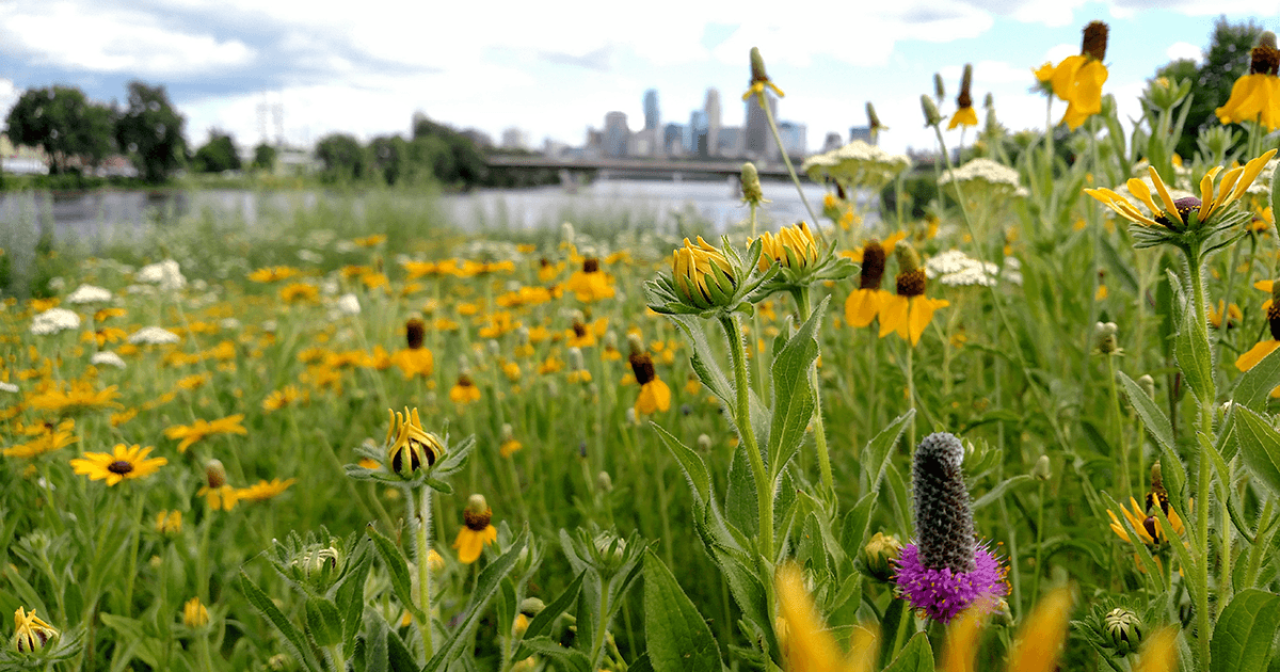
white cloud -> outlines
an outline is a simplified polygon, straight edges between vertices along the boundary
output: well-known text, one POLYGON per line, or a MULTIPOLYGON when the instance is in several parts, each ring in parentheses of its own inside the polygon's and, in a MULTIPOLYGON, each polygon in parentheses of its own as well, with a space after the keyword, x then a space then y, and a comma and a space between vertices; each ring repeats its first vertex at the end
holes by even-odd
POLYGON ((7 116, 9 111, 21 96, 22 91, 18 90, 13 81, 9 79, 0 78, 0 120, 7 116))
POLYGON ((163 27, 155 16, 140 12, 122 11, 63 1, 50 3, 25 3, 0 6, 0 44, 8 45, 5 51, 15 51, 26 54, 43 64, 93 72, 118 72, 150 76, 169 76, 199 73, 225 67, 246 65, 254 58, 254 51, 239 39, 219 40, 211 35, 186 33, 163 27))
POLYGON ((1200 47, 1186 42, 1176 42, 1169 47, 1165 53, 1172 60, 1179 60, 1183 59, 1195 61, 1198 64, 1203 61, 1204 55, 1200 47))

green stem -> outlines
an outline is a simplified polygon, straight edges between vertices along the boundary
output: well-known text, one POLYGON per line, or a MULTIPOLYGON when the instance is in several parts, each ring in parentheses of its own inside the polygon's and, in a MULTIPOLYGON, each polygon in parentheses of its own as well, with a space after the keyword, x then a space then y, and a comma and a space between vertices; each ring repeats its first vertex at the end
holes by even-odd
POLYGON ((1112 413, 1115 418, 1115 427, 1120 449, 1120 492, 1135 492, 1130 489, 1131 484, 1130 471, 1130 450, 1125 434, 1117 383, 1117 378, 1114 360, 1114 353, 1104 354, 1106 359, 1108 372, 1108 382, 1112 408, 1112 413))
POLYGON ((770 474, 767 470, 752 426, 749 393, 750 381, 745 359, 744 343, 741 326, 736 315, 721 316, 721 323, 726 333, 730 354, 735 375, 736 405, 734 421, 748 457, 756 490, 758 508, 759 548, 764 571, 763 576, 772 577, 772 565, 775 559, 773 545, 773 489, 770 474))
POLYGON ((126 575, 126 582, 124 596, 124 615, 128 617, 132 616, 132 601, 136 572, 136 568, 143 525, 141 519, 143 506, 145 502, 144 493, 134 493, 135 505, 132 518, 134 525, 133 535, 126 575))
POLYGON ((1035 573, 1033 577, 1031 598, 1034 603, 1039 601, 1040 581, 1043 570, 1042 563, 1043 532, 1044 526, 1044 514, 1045 490, 1046 482, 1042 480, 1039 484, 1039 497, 1037 505, 1037 516, 1035 562, 1035 573))
POLYGON ((792 180, 796 187, 802 202, 813 223, 813 230, 817 232, 821 243, 826 243, 825 238, 817 216, 808 201, 796 172, 790 160, 783 143, 771 110, 763 93, 759 97, 759 102, 764 112, 775 141, 792 180))
MULTIPOLYGON (((813 389, 815 409, 813 418, 815 443, 819 460, 819 464, 823 488, 835 502, 834 484, 825 426, 820 382, 816 364, 809 371, 810 383, 813 389)), ((811 287, 805 286, 797 289, 794 294, 798 307, 800 320, 802 324, 808 321, 812 314, 812 308, 811 287)))
MULTIPOLYGON (((1197 586, 1195 611, 1197 624, 1197 650, 1201 670, 1209 670, 1212 627, 1209 611, 1208 589, 1209 559, 1209 529, 1210 458, 1204 454, 1198 458, 1199 470, 1197 487, 1196 524, 1196 562, 1193 579, 1197 586)), ((1192 338, 1202 338, 1207 343, 1204 290, 1202 279, 1202 261, 1199 249, 1184 249, 1189 269, 1189 278, 1193 291, 1193 299, 1196 318, 1192 338)), ((1200 431, 1212 439, 1213 394, 1204 390, 1200 405, 1200 431)))
POLYGON ((429 533, 431 513, 431 487, 424 485, 420 487, 422 500, 417 508, 417 515, 413 516, 413 492, 409 497, 411 518, 415 519, 415 552, 419 582, 418 606, 423 615, 423 622, 418 624, 423 644, 425 661, 430 661, 434 654, 432 630, 430 556, 430 540, 429 533))
MULTIPOLYGON (((904 346, 906 350, 905 361, 905 374, 907 386, 909 403, 909 407, 912 411, 916 411, 916 399, 914 381, 914 348, 909 341, 905 341, 904 346)), ((915 450, 916 442, 916 432, 915 415, 913 412, 911 420, 907 423, 908 445, 908 451, 911 452, 915 450)))

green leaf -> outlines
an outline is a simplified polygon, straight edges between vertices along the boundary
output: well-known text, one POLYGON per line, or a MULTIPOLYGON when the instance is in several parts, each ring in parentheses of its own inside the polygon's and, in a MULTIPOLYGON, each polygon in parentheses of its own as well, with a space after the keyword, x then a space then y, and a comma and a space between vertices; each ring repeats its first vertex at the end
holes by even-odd
POLYGON ((934 668, 933 654, 927 636, 923 632, 915 634, 894 661, 889 666, 885 668, 883 672, 933 672, 934 668))
POLYGON ((972 503, 972 510, 976 511, 999 499, 1007 490, 1014 486, 1027 482, 1032 481, 1033 477, 1027 474, 1020 474, 1009 478, 1001 482, 984 495, 972 503))
POLYGON ((1197 324, 1197 311, 1194 306, 1186 305, 1183 310, 1183 318, 1174 341, 1174 349, 1175 357, 1189 387, 1202 404, 1213 402, 1215 397, 1214 384, 1212 377, 1212 355, 1205 324, 1197 324))
POLYGON ((453 660, 464 654, 470 633, 479 621, 493 597, 498 591, 502 581, 512 570, 520 555, 527 545, 529 533, 526 527, 506 552, 485 567, 480 573, 471 592, 469 601, 462 613, 465 614, 445 643, 437 651, 427 665, 423 672, 436 672, 446 669, 453 660))
POLYGON ((1274 351, 1265 357, 1252 368, 1242 374, 1239 379, 1233 394, 1233 403, 1241 404, 1256 412, 1264 412, 1271 390, 1280 385, 1280 354, 1274 351))
POLYGON ((645 632, 648 652, 653 669, 657 672, 719 672, 722 666, 718 645, 704 619, 667 567, 648 549, 644 561, 644 588, 643 595, 645 632))
POLYGON ((327 599, 319 598, 310 598, 305 605, 305 613, 307 630, 317 645, 321 647, 330 647, 343 640, 343 628, 337 607, 327 599))
POLYGON ((909 409, 906 413, 902 414, 883 429, 867 443, 862 454, 861 462, 867 470, 870 492, 878 492, 894 446, 916 413, 915 409, 909 409))
POLYGON ((1238 593, 1220 616, 1212 636, 1210 672, 1260 672, 1267 669, 1272 642, 1280 625, 1280 595, 1252 589, 1238 593))
POLYGON ((373 526, 369 525, 366 530, 389 573, 393 589, 404 608, 410 611, 415 621, 420 624, 429 623, 420 609, 419 609, 412 593, 411 580, 408 570, 407 563, 401 552, 390 539, 376 530, 373 526))
POLYGON ((768 612, 768 602, 764 585, 760 577, 749 568, 754 566, 736 556, 727 549, 719 546, 710 546, 709 550, 720 569, 734 599, 742 613, 744 620, 754 625, 759 632, 763 634, 771 656, 776 660, 780 660, 780 651, 768 612))
POLYGON ((683 470, 692 488, 696 503, 700 506, 704 506, 711 501, 711 484, 709 472, 701 457, 683 444, 680 440, 656 423, 650 423, 683 470))
POLYGON ((248 576, 245 572, 241 571, 240 578, 241 589, 251 604, 270 621, 284 637, 285 641, 297 660, 301 661, 305 668, 319 672, 321 668, 312 648, 304 636, 273 602, 248 576))
MULTIPOLYGON (((816 335, 818 327, 822 324, 829 298, 826 297, 790 339, 781 334, 775 341, 773 363, 771 368, 774 404, 767 451, 771 473, 776 474, 780 472, 800 448, 807 428, 812 420, 815 408, 815 395, 810 374, 819 351, 819 346, 816 335)), ((784 326, 783 333, 789 332, 789 326, 784 326)))
POLYGON ((1164 413, 1146 394, 1139 385, 1123 372, 1116 372, 1131 404, 1142 420, 1147 430, 1158 443, 1163 447, 1171 450, 1175 448, 1175 442, 1171 425, 1169 419, 1164 413))
POLYGON ((751 470, 745 442, 739 442, 731 460, 728 473, 728 485, 725 496, 725 519, 746 537, 754 537, 759 534, 758 507, 754 480, 751 470))
POLYGON ((548 633, 555 621, 568 610, 570 606, 578 596, 581 589, 586 571, 578 573, 573 582, 554 600, 549 604, 531 620, 523 636, 521 647, 514 656, 517 661, 532 653, 524 648, 524 642, 534 638, 540 637, 548 633))
POLYGON ((707 339, 702 319, 696 316, 668 315, 668 319, 675 323, 685 335, 691 346, 690 364, 702 383, 727 406, 731 407, 735 403, 733 389, 725 373, 718 364, 714 353, 707 339))
POLYGON ((366 539, 359 542, 354 556, 348 563, 345 573, 331 591, 338 609, 342 615, 344 651, 352 651, 363 622, 365 583, 372 564, 372 554, 370 550, 370 544, 366 539))
POLYGON ((1233 408, 1233 413, 1236 417, 1236 425, 1239 447, 1245 464, 1261 482, 1274 494, 1280 494, 1280 435, 1268 421, 1247 408, 1233 408))
POLYGON ((589 672, 591 668, 590 660, 587 655, 576 649, 567 648, 546 636, 542 636, 537 638, 526 640, 527 647, 531 654, 541 655, 556 662, 560 669, 565 669, 575 672, 589 672))
POLYGON ((367 637, 364 651, 365 665, 366 672, 387 672, 388 666, 388 625, 380 612, 374 609, 370 621, 370 633, 367 637))

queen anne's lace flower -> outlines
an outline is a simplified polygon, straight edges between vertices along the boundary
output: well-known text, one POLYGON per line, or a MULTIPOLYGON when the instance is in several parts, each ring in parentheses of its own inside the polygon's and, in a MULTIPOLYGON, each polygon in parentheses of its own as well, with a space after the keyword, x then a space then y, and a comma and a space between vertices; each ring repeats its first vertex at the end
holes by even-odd
POLYGON ((126 364, 122 358, 116 353, 111 351, 103 351, 94 354, 91 359, 91 364, 98 366, 110 366, 121 369, 126 368, 126 364))
POLYGON ((95 303, 104 303, 108 302, 112 299, 112 295, 110 291, 104 288, 86 284, 82 284, 76 290, 66 297, 66 301, 71 304, 77 305, 95 303))
POLYGON ((32 321, 30 328, 30 332, 35 335, 51 335, 67 330, 74 330, 79 328, 81 324, 81 318, 73 311, 61 308, 51 308, 35 316, 32 321))
POLYGON ((128 338, 129 343, 133 344, 152 345, 156 345, 176 343, 180 341, 180 337, 174 333, 159 327, 149 326, 138 330, 128 338))
POLYGON ((137 274, 135 279, 139 282, 158 285, 163 290, 174 290, 183 288, 186 284, 186 278, 182 275, 178 262, 169 259, 143 267, 137 274))

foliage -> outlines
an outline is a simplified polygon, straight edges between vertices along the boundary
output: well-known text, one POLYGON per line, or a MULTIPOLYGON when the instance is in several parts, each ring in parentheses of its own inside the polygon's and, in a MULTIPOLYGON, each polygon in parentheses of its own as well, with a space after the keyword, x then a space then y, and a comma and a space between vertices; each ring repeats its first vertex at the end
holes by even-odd
POLYGON ((116 139, 120 148, 141 165, 144 179, 152 184, 165 182, 184 162, 186 148, 184 134, 185 119, 173 106, 163 85, 151 86, 136 80, 128 84, 127 103, 116 124, 116 139))
POLYGON ((14 143, 42 147, 52 160, 51 170, 56 173, 66 172, 73 161, 84 160, 85 167, 94 167, 113 150, 113 129, 116 113, 112 108, 90 101, 78 87, 53 86, 44 88, 26 90, 11 109, 5 121, 8 135, 14 143))
POLYGON ((254 149, 254 158, 252 164, 252 168, 270 171, 274 170, 277 158, 277 151, 275 147, 265 142, 258 144, 254 149))
POLYGON ((197 150, 191 162, 192 169, 197 172, 210 173, 219 173, 232 170, 239 170, 241 166, 241 161, 233 138, 230 134, 216 128, 209 130, 209 140, 197 150))

